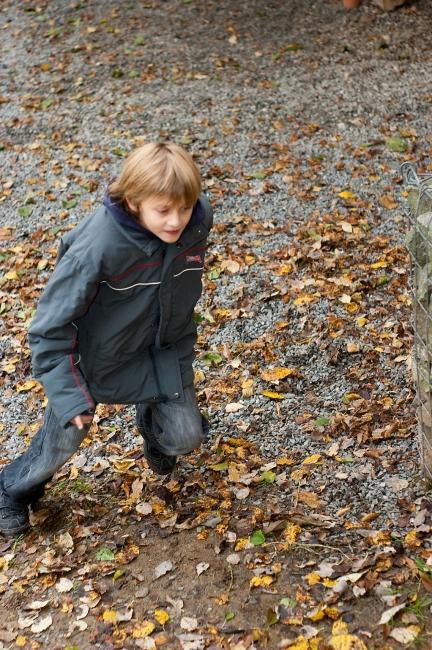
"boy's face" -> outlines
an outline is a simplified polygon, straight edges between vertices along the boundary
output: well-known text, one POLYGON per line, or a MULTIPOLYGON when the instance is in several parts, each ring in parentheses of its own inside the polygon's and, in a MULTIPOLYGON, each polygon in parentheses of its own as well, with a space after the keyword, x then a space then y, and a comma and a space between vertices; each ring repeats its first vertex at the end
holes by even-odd
POLYGON ((184 200, 177 201, 168 196, 154 196, 146 199, 136 205, 128 202, 129 207, 136 213, 138 221, 141 225, 163 241, 167 243, 175 243, 180 237, 183 231, 187 225, 192 215, 193 206, 187 205, 184 200))

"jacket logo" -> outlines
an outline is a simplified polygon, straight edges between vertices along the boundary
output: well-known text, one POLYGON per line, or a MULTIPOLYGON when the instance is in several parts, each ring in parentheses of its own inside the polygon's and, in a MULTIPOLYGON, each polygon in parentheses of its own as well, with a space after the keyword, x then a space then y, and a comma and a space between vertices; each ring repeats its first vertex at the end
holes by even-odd
POLYGON ((202 261, 202 259, 200 255, 197 255, 193 256, 186 256, 186 262, 194 262, 201 263, 202 261))

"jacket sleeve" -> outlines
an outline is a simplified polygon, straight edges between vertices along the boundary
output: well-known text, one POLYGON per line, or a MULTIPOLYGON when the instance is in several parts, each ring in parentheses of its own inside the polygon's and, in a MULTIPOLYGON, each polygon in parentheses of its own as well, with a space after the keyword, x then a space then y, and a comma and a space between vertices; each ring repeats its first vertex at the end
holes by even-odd
POLYGON ((90 268, 81 263, 68 251, 59 261, 41 297, 33 320, 29 330, 29 342, 32 353, 33 374, 43 385, 51 407, 63 428, 70 419, 88 410, 94 409, 95 404, 84 378, 77 364, 79 360, 79 353, 77 345, 77 330, 74 320, 85 314, 97 292, 99 284, 98 271, 90 268))

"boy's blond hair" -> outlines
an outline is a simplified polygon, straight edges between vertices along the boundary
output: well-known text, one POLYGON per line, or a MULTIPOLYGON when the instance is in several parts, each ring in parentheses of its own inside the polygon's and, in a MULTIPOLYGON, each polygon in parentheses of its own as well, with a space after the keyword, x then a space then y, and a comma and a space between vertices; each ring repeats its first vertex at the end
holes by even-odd
POLYGON ((117 179, 109 184, 108 191, 111 199, 117 202, 137 206, 142 201, 153 196, 166 196, 175 201, 185 201, 188 206, 194 206, 201 192, 201 179, 197 168, 191 156, 180 146, 170 142, 160 143, 154 142, 145 144, 131 152, 126 159, 117 179))

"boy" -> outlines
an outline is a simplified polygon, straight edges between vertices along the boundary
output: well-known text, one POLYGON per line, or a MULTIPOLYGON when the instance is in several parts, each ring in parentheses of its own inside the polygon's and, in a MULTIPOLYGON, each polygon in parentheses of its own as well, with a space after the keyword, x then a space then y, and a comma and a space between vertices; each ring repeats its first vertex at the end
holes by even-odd
POLYGON ((193 384, 193 351, 196 335, 194 308, 201 293, 201 281, 206 240, 212 224, 212 210, 201 190, 200 176, 191 156, 180 147, 171 143, 149 143, 133 151, 126 159, 119 177, 109 185, 102 207, 62 238, 56 267, 41 297, 29 334, 34 375, 43 383, 48 399, 44 422, 25 452, 0 472, 0 530, 7 535, 17 535, 29 528, 28 505, 34 505, 44 492, 44 486, 78 448, 90 426, 97 403, 136 404, 136 425, 144 439, 144 453, 151 470, 167 475, 174 469, 177 455, 188 453, 200 445, 208 426, 198 409, 193 384))

